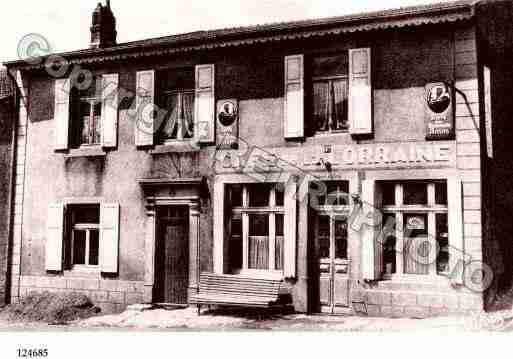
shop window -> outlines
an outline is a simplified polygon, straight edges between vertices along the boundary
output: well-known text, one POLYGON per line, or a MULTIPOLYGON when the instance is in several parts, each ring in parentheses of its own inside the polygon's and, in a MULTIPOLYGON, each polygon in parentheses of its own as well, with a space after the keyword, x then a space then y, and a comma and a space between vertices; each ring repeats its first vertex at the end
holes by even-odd
POLYGON ((158 133, 158 142, 161 144, 178 141, 189 140, 194 137, 194 112, 195 90, 195 72, 194 68, 182 68, 162 71, 157 73, 158 90, 158 99, 159 107, 165 110, 166 114, 160 127, 158 133))
POLYGON ((99 263, 99 239, 100 217, 100 205, 77 205, 72 207, 69 213, 71 225, 69 262, 72 267, 81 267, 85 268, 90 267, 96 268, 99 263))
POLYGON ((283 195, 280 191, 281 187, 273 184, 234 184, 227 187, 227 196, 229 200, 230 222, 229 231, 229 264, 231 273, 239 273, 246 270, 283 271, 284 216, 283 195))
POLYGON ((380 188, 383 208, 382 233, 384 274, 389 275, 395 273, 413 275, 433 275, 447 272, 449 263, 449 243, 447 221, 448 212, 447 201, 447 186, 445 181, 407 181, 403 182, 380 182, 380 188))
POLYGON ((348 53, 339 54, 312 58, 311 64, 312 82, 311 93, 312 125, 316 133, 330 133, 347 131, 349 127, 348 122, 348 53))
MULTIPOLYGON (((90 86, 85 90, 77 89, 73 89, 74 115, 74 121, 72 121, 72 146, 76 147, 101 144, 101 129, 102 125, 101 116, 102 107, 101 90, 101 77, 94 77, 90 86)), ((85 81, 80 79, 77 81, 85 81)))
POLYGON ((312 199, 317 205, 321 207, 326 206, 349 206, 349 181, 325 181, 320 183, 313 182, 311 185, 312 190, 310 192, 311 196, 316 197, 312 199))

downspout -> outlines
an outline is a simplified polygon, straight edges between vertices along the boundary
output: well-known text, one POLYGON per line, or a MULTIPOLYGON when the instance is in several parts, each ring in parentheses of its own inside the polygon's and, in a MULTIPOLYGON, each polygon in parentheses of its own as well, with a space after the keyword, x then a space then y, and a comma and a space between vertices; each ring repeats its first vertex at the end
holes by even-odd
MULTIPOLYGON (((7 256, 6 281, 6 303, 10 303, 12 295, 11 290, 12 286, 11 279, 12 281, 11 272, 13 256, 12 250, 14 238, 13 239, 14 216, 14 198, 16 171, 15 172, 17 157, 17 141, 19 117, 19 105, 20 97, 18 93, 18 89, 16 80, 9 70, 7 72, 8 76, 12 82, 13 91, 12 110, 12 137, 11 144, 12 146, 10 160, 10 172, 8 202, 8 221, 7 248, 6 252, 7 256)), ((18 291, 17 295, 19 298, 20 290, 20 276, 18 276, 18 291)))

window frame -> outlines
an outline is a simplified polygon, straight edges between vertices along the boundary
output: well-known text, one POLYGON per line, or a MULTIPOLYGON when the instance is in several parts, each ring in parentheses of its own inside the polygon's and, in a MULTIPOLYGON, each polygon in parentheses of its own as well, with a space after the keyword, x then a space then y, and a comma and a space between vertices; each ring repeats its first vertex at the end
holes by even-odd
POLYGON ((346 83, 347 101, 349 101, 349 50, 344 50, 347 54, 347 70, 346 74, 339 74, 324 76, 316 76, 312 75, 313 63, 315 59, 335 56, 341 54, 342 50, 334 53, 327 53, 311 54, 309 64, 311 72, 308 84, 309 96, 310 99, 309 104, 309 116, 310 126, 308 126, 314 130, 311 131, 313 136, 325 136, 350 133, 350 125, 348 108, 346 108, 344 121, 345 123, 345 128, 335 130, 329 129, 329 119, 332 115, 333 111, 332 104, 333 100, 331 90, 333 83, 338 80, 344 80, 346 83), (328 93, 328 99, 329 103, 328 108, 328 130, 324 131, 318 130, 317 125, 314 121, 314 103, 315 99, 314 94, 314 84, 320 82, 328 82, 330 91, 328 93))
POLYGON ((67 215, 71 226, 68 239, 70 247, 68 255, 69 255, 69 270, 79 272, 100 272, 100 235, 101 207, 101 203, 84 203, 78 204, 72 203, 73 207, 67 215), (98 206, 98 223, 84 222, 75 223, 74 215, 75 217, 74 211, 78 210, 86 206, 92 206, 90 205, 98 206), (84 260, 85 264, 75 264, 74 252, 75 246, 75 233, 78 231, 84 231, 86 232, 84 260), (97 251, 98 255, 98 264, 95 265, 89 264, 90 246, 90 240, 91 232, 96 230, 98 234, 98 247, 97 251))
POLYGON ((186 70, 193 70, 191 71, 193 78, 191 83, 195 84, 195 72, 194 66, 184 66, 186 67, 166 68, 156 71, 157 92, 156 97, 160 108, 165 109, 167 113, 165 119, 155 133, 155 143, 162 146, 187 143, 195 140, 195 125, 196 87, 186 88, 178 87, 174 88, 169 84, 163 82, 166 77, 164 74, 172 72, 189 72, 186 70), (192 111, 192 133, 191 137, 184 137, 184 130, 181 125, 180 127, 178 122, 184 122, 183 118, 179 119, 175 125, 176 129, 176 138, 165 138, 163 131, 169 121, 171 112, 165 104, 165 102, 169 96, 175 95, 176 93, 179 98, 178 102, 182 103, 183 96, 187 94, 193 94, 192 111))
MULTIPOLYGON (((269 205, 261 207, 250 207, 249 185, 255 185, 255 183, 245 183, 240 185, 242 186, 241 196, 242 194, 242 202, 241 206, 235 206, 231 207, 229 215, 229 222, 231 227, 231 221, 234 215, 241 215, 242 243, 242 267, 238 274, 276 274, 283 275, 285 269, 276 269, 276 243, 281 237, 282 245, 282 267, 284 263, 284 247, 283 245, 285 238, 283 233, 280 237, 276 235, 276 215, 280 215, 285 216, 285 208, 284 204, 280 206, 276 205, 276 199, 277 183, 260 183, 264 186, 270 186, 269 197, 269 205), (249 217, 250 214, 263 214, 268 215, 268 238, 269 242, 268 247, 268 269, 259 269, 249 268, 249 228, 250 230, 249 217)), ((227 190, 231 190, 229 186, 227 190)))
MULTIPOLYGON (((445 180, 413 180, 385 181, 394 184, 395 205, 387 205, 381 206, 382 215, 395 215, 395 251, 396 269, 395 273, 386 273, 384 266, 383 269, 383 279, 395 279, 393 278, 418 280, 422 278, 427 278, 436 279, 447 276, 449 272, 438 272, 437 267, 437 257, 439 252, 437 249, 434 258, 431 252, 430 255, 427 274, 422 274, 406 273, 405 269, 404 256, 407 249, 405 246, 406 242, 409 238, 404 238, 404 219, 406 214, 426 214, 427 218, 427 235, 425 236, 432 248, 437 248, 436 217, 439 214, 444 214, 448 216, 448 203, 444 204, 436 204, 436 184, 440 182, 448 182, 445 180), (427 204, 404 204, 404 184, 410 181, 424 183, 427 191, 427 204)), ((450 239, 448 235, 448 244, 450 247, 450 239)), ((450 249, 449 252, 449 260, 448 264, 450 265, 450 249)), ((382 222, 382 228, 386 224, 382 222)), ((449 236, 449 227, 447 233, 449 236)), ((418 238, 424 238, 423 236, 418 238)))
POLYGON ((81 95, 80 90, 74 89, 72 98, 73 106, 73 120, 71 121, 72 131, 72 148, 81 148, 102 147, 102 129, 103 125, 102 120, 103 103, 102 96, 102 75, 94 75, 92 85, 95 89, 94 96, 89 95, 81 95), (87 143, 83 141, 82 133, 83 133, 84 118, 82 115, 81 106, 86 103, 89 108, 89 113, 87 117, 87 122, 89 130, 88 139, 87 143), (95 117, 95 110, 96 106, 99 106, 99 114, 95 117), (96 133, 98 121, 100 124, 99 133, 96 133), (96 136, 98 138, 98 142, 93 141, 96 136), (78 131, 80 127, 82 131, 78 131))

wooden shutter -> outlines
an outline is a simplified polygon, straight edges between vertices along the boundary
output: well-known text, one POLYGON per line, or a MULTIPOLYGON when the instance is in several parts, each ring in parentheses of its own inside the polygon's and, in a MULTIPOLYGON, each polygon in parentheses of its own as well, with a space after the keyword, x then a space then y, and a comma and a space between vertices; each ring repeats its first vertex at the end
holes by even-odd
POLYGON ((304 136, 304 55, 292 55, 285 57, 285 88, 284 111, 284 138, 300 138, 304 136))
POLYGON ((155 98, 155 70, 149 70, 147 71, 141 71, 136 73, 136 114, 137 112, 135 123, 135 142, 136 146, 152 146, 154 143, 154 136, 155 130, 153 114, 155 98))
POLYGON ((452 272, 450 275, 452 281, 458 284, 463 284, 463 274, 464 263, 466 259, 464 251, 463 218, 463 207, 462 184, 460 179, 456 177, 450 177, 447 182, 448 200, 448 220, 449 242, 449 248, 451 248, 449 255, 450 268, 452 272))
POLYGON ((284 278, 292 278, 296 276, 296 245, 297 211, 297 203, 296 198, 297 184, 295 180, 288 182, 285 189, 284 208, 285 212, 284 217, 284 278))
POLYGON ((55 82, 55 94, 54 92, 55 100, 54 114, 55 142, 55 150, 67 150, 69 143, 69 134, 70 112, 70 81, 67 79, 57 79, 55 82))
POLYGON ((371 67, 371 48, 349 49, 349 101, 348 108, 350 128, 350 133, 355 135, 366 134, 372 134, 373 127, 372 120, 372 90, 371 67))
POLYGON ((195 80, 196 84, 195 97, 195 113, 194 117, 195 125, 195 137, 199 143, 215 143, 215 68, 214 64, 205 64, 203 65, 197 65, 195 71, 195 80))
POLYGON ((48 208, 47 219, 47 227, 45 249, 46 259, 45 266, 47 271, 62 271, 62 265, 63 242, 64 226, 64 207, 63 203, 51 203, 48 208))
POLYGON ((118 92, 119 78, 118 74, 106 74, 102 76, 102 92, 101 131, 102 147, 116 147, 117 145, 118 108, 118 92))
POLYGON ((377 203, 377 197, 374 180, 364 180, 362 183, 362 206, 360 216, 362 216, 362 225, 360 229, 360 233, 362 246, 362 275, 363 279, 372 280, 376 280, 381 277, 382 269, 382 245, 378 240, 377 234, 379 230, 379 224, 380 224, 378 212, 379 203, 377 203))
POLYGON ((101 272, 106 273, 117 273, 118 271, 119 232, 119 203, 105 203, 101 205, 100 218, 100 251, 99 255, 101 272))

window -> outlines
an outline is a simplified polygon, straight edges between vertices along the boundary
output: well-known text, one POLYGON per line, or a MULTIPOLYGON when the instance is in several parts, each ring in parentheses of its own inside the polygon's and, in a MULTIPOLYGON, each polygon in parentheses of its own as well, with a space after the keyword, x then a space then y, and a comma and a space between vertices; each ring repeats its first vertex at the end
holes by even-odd
POLYGON ((279 271, 283 270, 284 213, 283 193, 278 186, 271 184, 234 184, 227 188, 226 194, 230 212, 229 221, 229 254, 230 272, 237 273, 246 270, 274 270, 279 271))
POLYGON ((75 118, 74 125, 72 129, 74 135, 73 138, 73 145, 76 147, 91 145, 101 145, 101 128, 102 124, 101 117, 102 106, 101 91, 101 77, 94 77, 91 84, 87 89, 83 90, 78 89, 74 90, 74 108, 75 118))
POLYGON ((70 210, 71 231, 70 246, 70 263, 72 267, 94 268, 99 265, 99 238, 100 216, 100 205, 73 205, 70 210))
POLYGON ((349 126, 348 123, 348 54, 340 54, 313 58, 311 63, 312 73, 311 103, 312 113, 312 124, 316 133, 327 133, 347 131, 349 126))
POLYGON ((431 275, 444 273, 448 272, 449 256, 447 190, 447 181, 405 181, 403 182, 380 182, 382 197, 383 212, 382 227, 383 259, 385 274, 431 275))
POLYGON ((195 90, 195 73, 194 68, 183 68, 163 71, 157 73, 157 77, 159 93, 159 107, 166 110, 166 114, 158 132, 159 142, 164 145, 167 142, 179 141, 192 139, 194 136, 194 112, 195 90))

